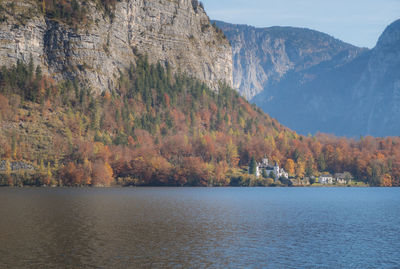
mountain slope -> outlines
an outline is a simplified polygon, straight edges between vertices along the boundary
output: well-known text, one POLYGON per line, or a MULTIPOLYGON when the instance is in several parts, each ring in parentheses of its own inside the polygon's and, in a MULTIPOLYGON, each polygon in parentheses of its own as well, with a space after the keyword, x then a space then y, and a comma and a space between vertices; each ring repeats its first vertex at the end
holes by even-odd
POLYGON ((234 70, 234 87, 239 89, 240 93, 249 100, 259 93, 263 91, 267 92, 275 87, 275 85, 285 79, 290 78, 292 74, 296 75, 303 71, 302 77, 297 78, 304 82, 312 79, 313 75, 304 72, 322 63, 332 60, 334 61, 334 67, 351 61, 366 50, 349 45, 323 33, 307 29, 288 27, 257 28, 245 25, 236 25, 215 21, 216 25, 223 30, 225 34, 230 41, 232 46, 234 70))
POLYGON ((349 62, 343 63, 343 58, 348 57, 344 54, 338 55, 338 64, 335 58, 329 61, 321 63, 306 70, 299 72, 293 72, 287 75, 284 80, 276 84, 267 90, 254 97, 252 101, 262 108, 273 117, 279 119, 279 121, 302 134, 314 134, 318 132, 333 133, 336 135, 358 136, 366 133, 359 130, 351 130, 352 116, 352 112, 354 108, 353 87, 357 84, 368 61, 370 53, 367 52, 349 62))
MULTIPOLYGON (((91 93, 89 89, 67 81, 58 84, 27 65, 20 63, 9 69, 2 68, 0 74, 0 185, 38 185, 81 186, 85 185, 100 186, 115 184, 127 185, 214 186, 240 185, 245 186, 260 186, 281 184, 267 178, 256 178, 248 174, 247 167, 251 159, 260 160, 267 154, 271 162, 277 162, 289 172, 295 182, 307 182, 304 177, 317 176, 327 172, 334 173, 348 171, 359 181, 363 181, 372 185, 400 186, 400 138, 375 139, 370 137, 357 141, 323 135, 311 137, 300 136, 283 126, 256 107, 251 105, 236 92, 225 85, 221 85, 218 94, 198 80, 182 75, 171 76, 171 70, 149 63, 145 57, 138 57, 128 70, 121 74, 116 88, 99 96, 91 93)), ((291 184, 286 180, 283 184, 291 184)))
MULTIPOLYGON (((219 80, 229 68, 231 59, 219 65, 217 52, 230 47, 222 32, 208 24, 199 24, 198 20, 206 17, 199 2, 186 0, 128 1, 101 0, 79 1, 47 0, 43 1, 0 1, 0 54, 5 65, 0 71, 0 185, 67 185, 71 186, 120 184, 125 185, 215 185, 219 186, 236 185, 252 186, 281 185, 272 179, 256 177, 248 174, 247 165, 267 155, 271 162, 277 162, 289 172, 295 182, 307 182, 307 177, 330 173, 349 171, 356 179, 375 185, 400 185, 400 138, 375 139, 367 137, 358 141, 323 135, 308 137, 302 136, 280 124, 219 80), (125 26, 132 27, 132 41, 142 44, 135 47, 125 46, 125 26), (180 23, 165 26, 163 18, 179 18, 180 23), (172 38, 174 34, 189 35, 180 41, 172 38), (207 67, 205 72, 193 73, 192 65, 200 69, 207 67), (110 32, 110 41, 104 44, 104 35, 110 32), (126 18, 118 22, 119 12, 126 18), (171 48, 167 54, 163 48, 171 48)), ((330 62, 321 62, 318 56, 315 61, 309 54, 303 61, 311 63, 303 73, 319 64, 318 70, 331 70, 336 58, 332 56, 330 62)), ((346 56, 337 55, 339 67, 346 56)), ((283 184, 290 184, 289 180, 282 180, 283 184)), ((224 57, 231 54, 230 48, 224 57)))
POLYGON ((19 60, 27 64, 32 56, 34 65, 41 65, 43 72, 50 75, 58 81, 65 79, 71 80, 76 79, 83 85, 89 86, 98 93, 115 88, 120 73, 129 66, 137 54, 148 54, 150 62, 168 64, 173 72, 180 71, 204 81, 213 89, 217 89, 219 81, 226 81, 230 86, 232 79, 232 66, 229 42, 211 25, 207 15, 198 1, 186 0, 162 0, 158 1, 114 0, 65 1, 53 0, 5 0, 0 2, 0 65, 12 66, 19 60))
POLYGON ((389 25, 380 37, 376 46, 372 51, 368 63, 363 71, 362 76, 354 88, 353 99, 355 104, 355 108, 353 112, 354 116, 352 124, 355 131, 362 130, 362 133, 377 136, 396 136, 400 135, 400 127, 399 123, 400 113, 400 19, 389 25))
POLYGON ((287 76, 282 82, 254 97, 252 101, 261 107, 268 113, 287 126, 303 134, 321 132, 354 137, 369 135, 384 137, 385 136, 398 136, 400 132, 398 121, 400 114, 400 21, 396 21, 387 27, 379 39, 376 47, 369 51, 362 53, 351 61, 343 63, 340 59, 339 64, 333 59, 296 74, 287 76), (304 82, 306 76, 312 79, 304 82))
POLYGON ((99 96, 68 81, 56 85, 47 77, 31 71, 29 65, 19 63, 14 67, 0 70, 0 150, 0 160, 21 161, 35 164, 37 174, 32 175, 32 171, 2 171, 0 166, 0 185, 108 185, 115 182, 128 185, 229 185, 231 178, 243 177, 243 185, 249 185, 247 171, 237 167, 247 165, 251 157, 261 158, 267 152, 272 159, 282 158, 275 147, 263 140, 267 138, 272 142, 279 133, 282 139, 296 139, 297 135, 251 105, 227 85, 220 84, 218 93, 210 89, 206 84, 182 74, 172 75, 170 69, 149 63, 146 57, 138 57, 128 70, 120 74, 116 88, 99 96))

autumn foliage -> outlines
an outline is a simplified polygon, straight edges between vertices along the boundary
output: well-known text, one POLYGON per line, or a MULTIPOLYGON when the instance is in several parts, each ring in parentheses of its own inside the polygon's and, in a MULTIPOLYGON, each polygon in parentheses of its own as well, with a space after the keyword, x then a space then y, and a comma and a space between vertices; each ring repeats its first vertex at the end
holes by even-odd
MULTIPOLYGON (((108 186, 115 183, 130 185, 204 186, 248 185, 247 168, 252 158, 259 162, 266 154, 272 162, 277 162, 288 171, 291 176, 299 178, 319 175, 324 172, 334 173, 348 171, 358 180, 374 185, 398 186, 400 177, 400 137, 347 139, 323 134, 305 137, 287 129, 239 96, 236 92, 222 83, 217 94, 198 80, 179 74, 173 75, 168 65, 150 64, 145 57, 138 57, 126 71, 120 75, 118 86, 115 90, 97 95, 74 80, 56 83, 40 73, 40 68, 34 68, 32 64, 25 65, 20 62, 13 68, 2 68, 0 74, 0 119, 2 126, 10 126, 0 131, 0 158, 21 160, 44 166, 59 185, 78 186, 108 186)), ((50 185, 49 175, 45 181, 50 185)))

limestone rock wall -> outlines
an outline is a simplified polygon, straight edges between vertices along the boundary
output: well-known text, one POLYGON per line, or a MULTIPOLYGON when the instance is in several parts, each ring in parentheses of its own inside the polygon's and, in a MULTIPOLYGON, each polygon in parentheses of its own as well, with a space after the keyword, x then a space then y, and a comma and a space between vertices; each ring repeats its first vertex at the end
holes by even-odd
MULTIPOLYGON (((288 27, 279 27, 257 28, 245 25, 237 25, 216 21, 216 24, 224 31, 232 46, 233 56, 234 79, 233 83, 235 88, 238 88, 240 93, 249 100, 261 92, 268 91, 277 84, 286 79, 291 75, 308 70, 324 62, 334 60, 338 57, 343 57, 342 62, 349 62, 364 50, 353 46, 340 41, 326 34, 307 29, 288 27), (342 56, 346 53, 346 57, 342 56)), ((304 81, 298 81, 301 83, 310 79, 305 76, 304 81)))
POLYGON ((128 67, 130 63, 135 61, 135 54, 147 54, 151 62, 168 62, 174 71, 180 71, 204 81, 212 88, 217 90, 219 81, 225 81, 232 86, 232 53, 229 43, 222 34, 217 32, 211 24, 207 15, 201 6, 196 1, 186 0, 123 0, 116 2, 113 19, 104 13, 94 1, 81 1, 87 11, 87 17, 83 23, 77 27, 72 27, 58 20, 46 18, 36 0, 18 0, 14 1, 4 0, 0 3, 6 9, 1 12, 4 19, 0 21, 0 65, 11 66, 19 59, 27 63, 31 56, 35 64, 41 64, 44 72, 52 76, 56 79, 69 79, 78 78, 81 83, 89 86, 98 93, 114 87, 121 71, 128 67), (13 10, 11 13, 9 6, 13 1, 13 10))
POLYGON ((400 115, 400 20, 397 20, 388 26, 380 37, 375 48, 373 48, 368 62, 359 81, 353 90, 353 101, 354 105, 352 126, 357 130, 362 130, 359 133, 377 136, 395 136, 399 135, 400 131, 399 119, 400 115))

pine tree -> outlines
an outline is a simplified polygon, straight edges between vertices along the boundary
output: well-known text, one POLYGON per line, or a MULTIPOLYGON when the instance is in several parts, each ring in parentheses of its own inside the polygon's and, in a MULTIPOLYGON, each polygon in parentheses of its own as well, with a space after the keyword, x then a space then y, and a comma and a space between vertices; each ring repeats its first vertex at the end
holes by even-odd
POLYGON ((308 159, 306 165, 305 172, 307 177, 311 177, 313 175, 314 171, 311 159, 308 159))
POLYGON ((254 157, 252 157, 249 165, 249 173, 252 174, 256 174, 256 169, 257 169, 256 167, 257 165, 254 157))
POLYGON ((268 173, 267 175, 266 169, 262 169, 262 174, 263 178, 268 178, 268 173))
POLYGON ((325 157, 323 153, 321 153, 318 157, 318 163, 319 171, 323 171, 322 172, 326 170, 326 164, 325 157))
POLYGON ((276 175, 275 174, 272 170, 269 175, 270 178, 275 179, 276 177, 276 175))

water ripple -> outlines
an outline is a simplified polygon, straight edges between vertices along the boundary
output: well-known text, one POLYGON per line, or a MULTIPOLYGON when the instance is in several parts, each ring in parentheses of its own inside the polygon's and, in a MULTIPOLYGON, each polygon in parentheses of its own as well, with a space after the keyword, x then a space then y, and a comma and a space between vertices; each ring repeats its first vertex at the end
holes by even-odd
POLYGON ((104 189, 16 189, 2 188, 0 192, 0 254, 1 268, 247 268, 400 268, 400 189, 374 189, 330 188, 326 189, 276 188, 158 188, 104 189))

